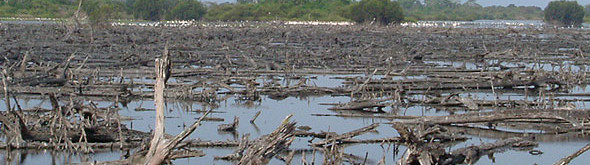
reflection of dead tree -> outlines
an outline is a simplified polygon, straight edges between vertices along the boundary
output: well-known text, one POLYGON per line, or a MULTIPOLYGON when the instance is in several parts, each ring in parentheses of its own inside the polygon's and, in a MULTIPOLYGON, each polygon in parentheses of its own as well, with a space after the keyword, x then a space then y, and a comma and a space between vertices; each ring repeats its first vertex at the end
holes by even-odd
POLYGON ((527 141, 521 138, 511 138, 497 141, 494 143, 487 143, 477 146, 471 146, 457 149, 449 153, 447 153, 443 147, 437 142, 430 139, 429 137, 440 133, 444 131, 444 129, 440 127, 431 127, 425 130, 420 130, 416 131, 411 129, 400 123, 395 123, 394 128, 400 133, 402 140, 408 147, 407 151, 397 164, 401 165, 412 164, 419 164, 423 165, 438 164, 446 165, 451 164, 461 164, 465 163, 470 164, 475 163, 481 156, 494 151, 496 149, 507 147, 525 147, 536 146, 537 144, 533 142, 527 141))
POLYGON ((367 100, 362 100, 352 101, 347 103, 341 104, 321 104, 324 105, 333 105, 335 106, 328 109, 332 110, 353 110, 365 112, 382 113, 384 113, 383 108, 387 106, 387 104, 392 104, 385 101, 389 101, 393 98, 385 98, 387 99, 367 100))
POLYGON ((314 146, 322 146, 339 142, 344 139, 349 139, 356 136, 360 135, 373 130, 379 126, 379 124, 373 124, 368 126, 339 135, 328 135, 326 139, 322 141, 311 144, 314 146))
POLYGON ((222 124, 218 126, 218 131, 233 132, 235 132, 236 131, 239 124, 239 118, 236 116, 235 115, 233 123, 229 124, 222 124))
MULTIPOLYGON (((497 139, 503 139, 515 137, 528 138, 533 138, 537 141, 544 142, 559 142, 570 141, 573 139, 584 139, 581 132, 570 132, 561 134, 551 133, 547 133, 536 131, 520 131, 522 132, 515 131, 511 131, 500 129, 496 129, 478 125, 474 126, 458 125, 454 125, 452 126, 445 126, 445 129, 447 129, 451 132, 455 132, 467 135, 475 136, 484 138, 497 139)), ((532 124, 526 124, 532 127, 538 127, 535 129, 539 129, 538 126, 540 125, 532 124)), ((526 125, 524 124, 518 124, 517 126, 526 125)), ((523 128, 526 129, 532 129, 530 128, 523 128)))
POLYGON ((589 129, 581 123, 581 122, 590 118, 590 113, 586 111, 576 110, 536 110, 505 110, 489 112, 483 112, 463 114, 444 116, 430 116, 407 120, 399 121, 405 123, 425 123, 445 125, 473 123, 480 123, 506 121, 527 122, 537 123, 542 121, 544 123, 552 123, 556 125, 561 125, 565 127, 557 132, 582 129, 589 129), (564 122, 569 124, 567 125, 563 125, 564 122))

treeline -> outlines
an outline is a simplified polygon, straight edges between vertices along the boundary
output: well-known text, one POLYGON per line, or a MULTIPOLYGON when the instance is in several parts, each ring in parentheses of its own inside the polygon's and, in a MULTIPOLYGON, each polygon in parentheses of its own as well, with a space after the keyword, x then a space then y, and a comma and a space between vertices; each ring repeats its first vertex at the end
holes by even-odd
POLYGON ((76 7, 71 0, 0 0, 0 17, 37 17, 52 18, 63 17, 67 15, 71 15, 76 7))
MULTIPOLYGON (((303 20, 340 21, 355 20, 359 22, 374 21, 387 24, 393 22, 403 22, 403 13, 398 3, 390 0, 363 0, 359 1, 347 0, 240 0, 236 3, 226 3, 220 4, 210 3, 204 4, 197 0, 82 0, 81 7, 84 13, 86 13, 92 22, 104 21, 110 19, 136 19, 153 21, 168 20, 191 20, 226 21, 249 20, 261 21, 280 20, 303 20)), ((40 17, 63 18, 71 17, 79 4, 80 0, 1 0, 0 5, 0 17, 40 17)))
POLYGON ((348 0, 260 0, 256 1, 248 0, 238 0, 238 3, 227 3, 210 5, 208 12, 205 17, 206 20, 222 20, 226 21, 241 20, 258 20, 262 21, 277 20, 311 20, 334 21, 344 21, 349 20, 344 17, 348 8, 354 1, 348 0))
MULTIPOLYGON (((523 19, 532 19, 539 20, 544 18, 543 9, 531 6, 495 6, 483 7, 474 0, 469 0, 463 3, 459 0, 398 0, 394 1, 386 0, 238 0, 234 3, 203 3, 197 0, 83 0, 82 7, 84 12, 93 20, 121 19, 134 19, 155 21, 164 20, 189 20, 226 21, 249 20, 263 21, 278 20, 287 20, 352 21, 380 22, 387 23, 392 22, 426 20, 455 20, 506 19, 510 20, 523 19)), ((39 17, 62 18, 71 17, 78 7, 79 0, 0 0, 0 17, 39 17)), ((590 22, 590 5, 585 5, 586 14, 585 21, 590 22)))
POLYGON ((407 18, 413 20, 453 20, 460 21, 483 20, 481 19, 490 20, 504 19, 507 20, 527 20, 534 19, 538 20, 543 18, 543 11, 541 8, 532 6, 521 6, 509 5, 505 7, 503 6, 495 6, 483 7, 474 0, 469 0, 462 4, 457 0, 398 0, 404 10, 407 18))

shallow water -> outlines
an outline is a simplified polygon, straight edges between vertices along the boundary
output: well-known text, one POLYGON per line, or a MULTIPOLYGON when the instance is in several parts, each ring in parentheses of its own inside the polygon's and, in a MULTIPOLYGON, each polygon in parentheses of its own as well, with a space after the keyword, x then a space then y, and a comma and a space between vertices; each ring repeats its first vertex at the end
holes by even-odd
MULTIPOLYGON (((188 138, 217 141, 230 140, 236 140, 237 136, 227 133, 221 133, 217 131, 217 125, 224 123, 230 123, 236 115, 241 120, 237 131, 239 135, 250 134, 250 140, 272 132, 285 117, 290 114, 295 115, 290 119, 301 125, 310 126, 314 132, 327 131, 342 133, 376 123, 386 123, 391 121, 386 119, 327 117, 312 116, 312 114, 332 114, 336 112, 327 109, 331 106, 320 105, 320 103, 342 103, 350 101, 350 97, 341 97, 323 96, 299 98, 291 97, 281 100, 274 100, 264 96, 261 101, 246 105, 239 102, 233 97, 221 103, 214 110, 222 113, 212 113, 209 117, 224 118, 224 122, 206 121, 188 138), (258 110, 262 112, 254 124, 248 122, 255 115, 258 110)), ((563 157, 572 153, 587 143, 584 139, 573 138, 569 140, 553 141, 539 141, 540 145, 536 149, 543 151, 543 155, 532 155, 525 151, 508 151, 494 154, 495 162, 484 155, 476 164, 531 164, 535 163, 544 164, 557 161, 563 157)), ((119 159, 125 151, 103 151, 86 155, 66 155, 55 152, 53 156, 50 151, 21 151, 20 155, 26 155, 19 164, 38 164, 42 162, 61 164, 67 162, 78 162, 82 160, 93 160, 102 161, 119 159)), ((166 132, 173 135, 180 132, 203 114, 190 111, 192 110, 208 110, 209 107, 197 103, 173 101, 167 101, 166 132)), ((384 157, 387 164, 391 164, 401 157, 405 150, 405 146, 398 146, 399 152, 394 154, 395 144, 355 144, 346 146, 343 152, 353 155, 363 161, 366 154, 368 164, 374 164, 378 162, 384 157)), ((133 101, 119 111, 120 115, 136 119, 122 122, 131 128, 143 131, 150 131, 154 124, 154 111, 134 111, 139 107, 150 109, 154 109, 153 101, 133 101)), ((213 156, 222 156, 232 152, 234 148, 199 148, 205 151, 206 157, 175 160, 174 164, 233 164, 227 161, 213 160, 213 156)), ((435 108, 420 106, 411 106, 409 107, 402 107, 394 113, 405 115, 429 116, 436 115, 448 115, 447 111, 439 111, 435 108)), ((389 124, 381 124, 375 131, 355 138, 370 139, 398 136, 397 132, 389 124)), ((471 145, 477 145, 483 142, 494 142, 497 138, 492 138, 469 135, 471 139, 449 148, 451 150, 471 145)), ((22 108, 45 107, 51 107, 49 101, 40 99, 20 99, 19 103, 22 108)), ((311 150, 307 142, 311 138, 297 138, 290 149, 311 150)), ((461 94, 483 99, 493 98, 488 91, 483 90, 478 92, 461 94)), ((524 98, 520 93, 500 93, 501 98, 511 97, 516 100, 524 98)), ((317 81, 339 81, 330 77, 337 76, 318 76, 317 81)), ((315 157, 316 163, 321 163, 323 156, 321 151, 315 151, 315 157)), ((313 151, 306 151, 306 161, 311 162, 313 158, 313 151)), ((96 102, 99 107, 107 107, 114 104, 111 102, 96 102)), ((574 162, 581 162, 590 161, 590 157, 580 156, 574 162)), ((301 163, 302 155, 298 152, 294 159, 294 163, 301 163)), ((283 164, 279 159, 273 159, 270 164, 283 164)), ((585 92, 585 88, 573 88, 578 92, 585 92)), ((338 84, 322 82, 317 84, 334 85, 338 84)), ((0 158, 7 153, 2 152, 0 158)), ((11 155, 18 155, 18 152, 11 155)))
MULTIPOLYGON (((348 97, 324 95, 326 96, 291 97, 281 100, 275 100, 263 95, 260 101, 246 103, 233 96, 215 106, 205 105, 201 103, 169 100, 167 104, 166 119, 166 133, 173 135, 178 134, 203 114, 192 111, 212 109, 221 113, 213 113, 208 117, 223 118, 224 122, 206 121, 188 138, 217 141, 235 140, 244 134, 250 134, 251 140, 273 131, 287 115, 294 114, 291 120, 297 122, 299 126, 310 126, 314 132, 327 131, 343 133, 375 123, 382 123, 375 131, 354 138, 371 139, 398 136, 397 132, 387 123, 391 120, 378 118, 351 118, 324 116, 316 116, 312 114, 333 114, 346 112, 328 110, 331 106, 320 103, 344 103, 352 100, 348 97), (241 119, 236 134, 218 132, 216 126, 232 122, 235 115, 241 119), (253 125, 249 121, 258 111, 262 113, 253 125)), ((508 151, 494 154, 495 159, 484 156, 475 164, 550 164, 576 151, 589 142, 587 137, 546 138, 537 141, 540 145, 536 149, 543 151, 543 155, 532 155, 525 151, 508 151)), ((60 164, 90 160, 103 161, 120 159, 126 151, 98 151, 92 154, 72 155, 47 151, 34 151, 30 150, 10 153, 23 160, 12 164, 60 164)), ((356 144, 346 146, 343 152, 353 155, 362 162, 366 154, 368 164, 375 164, 384 158, 386 164, 392 164, 401 157, 406 147, 389 144, 356 144), (395 148, 400 149, 395 154, 395 148)), ((441 27, 476 28, 544 28, 543 22, 538 21, 483 21, 463 22, 441 21, 420 21, 416 27, 436 26, 441 27)), ((529 63, 517 61, 501 61, 501 65, 508 68, 531 69, 539 69, 550 72, 566 71, 576 73, 589 71, 585 64, 577 64, 573 61, 568 61, 566 56, 557 56, 551 60, 529 63)), ((537 91, 521 88, 514 89, 476 90, 462 91, 460 96, 481 100, 523 100, 534 101, 548 98, 536 96, 537 91)), ((118 114, 135 119, 122 122, 130 128, 148 132, 154 127, 154 111, 135 111, 136 108, 154 109, 154 102, 149 100, 131 102, 125 107, 118 105, 121 109, 118 114)), ((386 107, 384 111, 400 115, 423 116, 438 116, 449 115, 451 112, 433 106, 419 105, 410 105, 406 106, 386 107)), ((302 77, 307 78, 307 85, 322 87, 343 87, 344 77, 357 77, 362 80, 366 79, 367 74, 349 74, 347 75, 307 75, 302 77)), ((429 66, 440 68, 461 68, 471 70, 489 69, 494 70, 501 70, 504 68, 484 68, 485 65, 497 64, 499 60, 486 60, 483 64, 472 61, 442 61, 438 60, 423 61, 429 66)), ((232 152, 234 148, 199 148, 205 151, 206 157, 175 160, 174 164, 232 164, 232 162, 214 160, 213 156, 222 156, 232 152)), ((290 149, 297 150, 305 150, 305 160, 311 162, 315 156, 316 163, 320 164, 323 159, 323 152, 310 150, 308 141, 312 138, 296 138, 290 149)), ((451 150, 472 145, 478 145, 484 142, 493 142, 506 136, 500 134, 482 135, 466 135, 472 139, 448 148, 451 150)), ((24 110, 36 107, 51 108, 51 103, 44 98, 20 98, 19 103, 24 110)), ((271 77, 282 86, 297 84, 298 79, 286 79, 283 75, 271 77)), ((567 92, 575 94, 590 94, 590 86, 585 85, 572 88, 567 92)), ((428 75, 410 75, 408 76, 394 76, 391 80, 428 79, 428 75)), ((590 104, 590 100, 572 102, 576 109, 588 109, 590 104)), ((590 160, 587 153, 573 160, 572 164, 584 164, 590 160)), ((583 96, 556 96, 555 99, 590 99, 583 96)), ((153 83, 154 79, 144 78, 122 80, 149 83, 153 83)), ((111 107, 113 102, 93 101, 100 107, 111 107)), ((302 160, 302 153, 298 151, 292 163, 300 164, 302 160)), ((117 78, 108 77, 98 80, 105 82, 119 82, 117 78)), ((513 132, 535 133, 535 130, 509 130, 513 132)), ((266 77, 255 80, 262 84, 271 80, 266 77)), ((560 48, 555 51, 577 51, 571 48, 560 48)), ((181 79, 170 78, 170 82, 183 83, 181 79)), ((270 164, 283 164, 280 160, 272 159, 270 164)), ((538 38, 550 38, 555 36, 539 34, 538 38)), ((373 75, 373 79, 382 79, 384 75, 373 75)), ((0 153, 0 159, 4 159, 7 153, 4 151, 0 153)), ((452 112, 457 114, 470 112, 470 110, 452 112)), ((423 95, 412 95, 416 99, 422 99, 423 95)), ((210 68, 202 66, 192 66, 196 68, 210 68)), ((22 22, 23 25, 36 22, 22 22)), ((152 91, 145 87, 142 91, 152 91)), ((485 109, 481 111, 492 111, 492 109, 485 109)), ((0 105, 5 104, 1 99, 0 105)), ((133 89, 135 93, 140 89, 133 89)), ((244 88, 233 85, 232 87, 244 88)))

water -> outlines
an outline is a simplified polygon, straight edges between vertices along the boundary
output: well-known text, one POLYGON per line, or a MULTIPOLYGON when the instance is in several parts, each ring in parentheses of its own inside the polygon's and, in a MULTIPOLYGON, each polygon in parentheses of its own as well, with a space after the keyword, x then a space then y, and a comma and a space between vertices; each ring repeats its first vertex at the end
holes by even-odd
MULTIPOLYGON (((212 113, 209 117, 221 118, 225 121, 206 121, 188 138, 214 141, 237 140, 242 135, 248 133, 251 140, 273 131, 287 115, 293 114, 291 120, 297 122, 299 126, 310 126, 314 132, 327 131, 342 133, 377 123, 382 123, 375 131, 356 137, 358 139, 373 139, 399 136, 397 132, 388 124, 391 120, 379 118, 351 118, 326 116, 320 117, 312 114, 335 114, 344 112, 328 110, 331 106, 320 103, 345 103, 352 100, 348 97, 324 95, 323 96, 293 97, 277 100, 262 96, 260 101, 246 103, 233 96, 215 106, 194 102, 168 100, 166 115, 166 133, 176 135, 203 115, 193 111, 213 109, 222 113, 212 113), (232 122, 235 116, 239 117, 240 123, 236 135, 217 131, 218 125, 232 122), (253 125, 249 121, 260 110, 261 114, 253 125)), ((534 149, 544 151, 542 155, 532 155, 525 151, 509 150, 494 154, 493 158, 484 156, 475 164, 550 164, 576 151, 587 143, 589 139, 584 137, 557 135, 544 135, 536 140, 540 145, 534 149)), ((568 71, 574 73, 588 72, 584 64, 578 64, 564 55, 533 63, 510 60, 486 60, 482 63, 473 60, 457 61, 425 60, 425 65, 439 68, 459 68, 473 70, 535 69, 550 72, 568 71), (504 67, 485 67, 492 64, 499 64, 504 67)), ((62 152, 23 150, 9 153, 20 160, 11 164, 60 164, 93 160, 99 161, 118 160, 126 152, 103 150, 95 153, 70 155, 62 152)), ((346 145, 343 151, 357 162, 363 162, 366 155, 368 164, 375 164, 383 159, 386 164, 392 164, 401 157, 406 148, 402 146, 378 144, 362 144, 346 145), (400 149, 398 153, 394 153, 396 148, 400 149)), ((546 28, 542 21, 519 20, 515 21, 482 21, 467 22, 447 21, 420 21, 415 24, 405 24, 411 27, 445 27, 468 28, 546 28)), ((123 122, 127 127, 148 132, 154 127, 154 111, 134 111, 138 108, 154 109, 154 103, 150 100, 135 100, 124 106, 120 105, 119 115, 134 118, 123 122)), ((526 100, 531 101, 547 99, 534 95, 540 91, 529 90, 526 97, 524 88, 509 89, 459 91, 461 97, 470 97, 474 99, 492 101, 496 99, 509 100, 526 100)), ((399 115, 422 116, 443 116, 451 113, 443 108, 424 105, 406 105, 385 108, 386 112, 399 115)), ((344 86, 342 77, 356 77, 363 81, 368 74, 349 74, 347 75, 305 75, 300 77, 307 79, 307 85, 321 87, 337 87, 344 86)), ((197 158, 175 160, 174 164, 232 164, 232 162, 212 159, 216 156, 222 156, 232 153, 234 148, 197 148, 203 150, 206 156, 197 158)), ((311 162, 314 156, 319 165, 323 159, 323 153, 318 149, 314 152, 307 142, 312 138, 296 138, 290 149, 297 150, 293 163, 300 165, 304 151, 306 161, 311 162)), ((500 133, 480 133, 472 129, 465 135, 471 139, 448 148, 451 150, 472 145, 478 145, 485 142, 493 142, 499 139, 521 135, 500 133)), ((177 26, 182 27, 191 26, 236 27, 248 25, 240 23, 222 23, 200 24, 200 22, 169 22, 165 23, 137 23, 123 26, 177 26)), ((19 98, 19 105, 25 110, 37 107, 50 108, 52 104, 45 98, 24 98, 19 98)), ((282 86, 295 85, 300 79, 290 79, 282 76, 271 77, 282 86)), ((403 76, 394 76, 391 80, 427 79, 431 75, 423 74, 403 76)), ((590 86, 584 85, 571 88, 567 93, 580 94, 590 93, 590 86)), ((590 155, 586 153, 573 160, 572 164, 583 164, 590 161, 590 155)), ((576 109, 587 109, 590 101, 572 101, 576 109)), ((134 78, 133 80, 126 78, 124 82, 132 81, 137 82, 154 83, 152 78, 134 78)), ((589 99, 581 96, 556 96, 555 99, 589 99)), ((513 133, 533 133, 538 130, 517 130, 502 128, 513 133)), ((112 102, 93 101, 100 107, 114 106, 112 102)), ((119 82, 118 78, 107 77, 98 80, 108 82, 119 82)), ((38 22, 5 21, 0 23, 34 24, 38 22)), ((578 51, 576 48, 557 48, 558 52, 578 51)), ((261 84, 270 81, 268 76, 254 80, 261 84)), ((549 39, 556 36, 540 34, 534 37, 549 39)), ((171 78, 169 82, 184 83, 183 80, 171 78)), ((270 164, 283 164, 280 160, 272 159, 270 164)), ((410 95, 413 99, 422 99, 423 95, 410 95)), ((0 159, 6 158, 6 151, 1 151, 0 159)), ((374 75, 373 79, 382 79, 384 75, 374 75)), ((193 68, 210 68, 210 67, 194 65, 193 68)), ((470 112, 451 112, 457 114, 470 112)), ((143 91, 152 91, 145 87, 143 91)), ((494 109, 485 109, 482 111, 491 111, 494 109)), ((585 30, 590 27, 585 23, 585 30)), ((451 94, 447 91, 441 95, 451 94)), ((83 103, 88 104, 90 98, 83 103)), ((0 105, 5 104, 1 99, 0 105)), ((12 100, 12 105, 17 104, 12 100)))
MULTIPOLYGON (((588 144, 588 139, 578 139, 572 138, 571 140, 551 141, 537 141, 540 146, 533 148, 536 150, 542 151, 544 154, 536 155, 531 154, 527 151, 507 150, 503 152, 498 152, 494 153, 492 158, 486 155, 482 156, 476 164, 481 165, 491 165, 498 164, 496 165, 511 164, 552 164, 569 155, 574 153, 579 149, 588 144)), ((491 143, 496 141, 498 139, 487 138, 483 138, 475 136, 470 136, 471 140, 464 142, 452 147, 451 150, 458 148, 471 146, 472 145, 478 145, 484 143, 491 143)), ((570 164, 587 164, 583 162, 586 162, 590 160, 590 154, 584 153, 572 161, 570 164)))
MULTIPOLYGON (((339 97, 325 96, 298 98, 292 96, 283 100, 274 100, 264 96, 261 101, 248 105, 240 104, 234 97, 220 103, 215 110, 223 113, 212 113, 209 117, 224 118, 224 122, 206 121, 188 138, 217 141, 236 140, 240 138, 228 133, 221 133, 216 130, 219 124, 231 122, 236 115, 240 118, 240 124, 237 130, 239 135, 250 133, 250 140, 272 132, 287 115, 293 114, 292 121, 296 121, 300 125, 310 126, 314 132, 327 131, 343 133, 375 123, 382 123, 375 131, 354 138, 361 139, 372 139, 399 136, 395 130, 387 123, 391 120, 384 119, 325 117, 314 116, 311 114, 330 114, 335 112, 327 109, 331 106, 321 105, 319 103, 333 103, 350 101, 349 97, 339 97), (254 124, 248 123, 258 110, 262 112, 254 124)), ((495 160, 484 156, 476 164, 529 164, 538 163, 543 164, 556 161, 565 156, 574 152, 587 142, 575 137, 568 140, 548 141, 540 141, 540 146, 534 149, 544 151, 543 155, 532 155, 525 151, 508 151, 494 154, 495 160)), ((42 162, 60 164, 68 162, 79 162, 83 160, 92 160, 103 161, 119 159, 126 151, 100 151, 90 154, 71 155, 44 150, 42 151, 20 151, 12 154, 23 159, 19 164, 38 164, 42 162)), ((206 110, 210 107, 198 103, 174 101, 168 101, 166 116, 166 133, 176 135, 202 115, 190 110, 206 110)), ((368 164, 374 164, 383 158, 387 164, 391 164, 401 157, 405 150, 405 146, 399 146, 399 153, 394 154, 395 144, 355 144, 346 146, 344 152, 358 158, 357 162, 363 162, 366 154, 368 164)), ((139 107, 150 109, 154 109, 153 101, 133 101, 119 111, 120 115, 136 119, 122 122, 136 130, 149 131, 153 128, 154 111, 134 111, 139 107)), ((205 151, 206 157, 175 160, 174 164, 233 164, 230 162, 212 159, 215 156, 222 156, 232 152, 234 148, 199 148, 205 151)), ((448 115, 447 112, 421 106, 401 107, 399 114, 414 115, 419 116, 448 115)), ((454 149, 498 140, 501 136, 495 138, 469 135, 471 139, 449 148, 454 149)), ((49 101, 42 99, 20 99, 19 104, 26 109, 36 107, 51 107, 49 101)), ((307 142, 311 138, 298 138, 290 148, 294 150, 311 150, 307 142)), ((487 91, 481 91, 474 93, 461 94, 486 99, 492 98, 487 91)), ((339 80, 326 75, 322 76, 318 75, 317 81, 330 81, 339 80)), ((323 156, 321 151, 315 151, 316 162, 321 163, 323 156)), ((99 107, 106 107, 111 106, 113 102, 96 102, 99 107)), ((294 158, 294 163, 301 163, 302 155, 299 151, 294 158)), ((313 151, 306 151, 306 160, 310 162, 313 158, 313 151)), ((575 162, 589 161, 590 157, 581 156, 575 162)), ((501 96, 512 95, 514 99, 518 99, 518 93, 503 93, 501 96)), ((282 164, 281 160, 273 159, 270 164, 282 164)), ((573 88, 579 92, 584 91, 585 87, 573 88)), ((333 86, 333 82, 325 84, 333 86)), ((0 157, 7 153, 3 152, 0 157)))
MULTIPOLYGON (((215 141, 238 140, 242 134, 250 133, 250 140, 272 132, 287 115, 293 114, 291 120, 297 122, 301 126, 310 126, 314 132, 327 131, 342 133, 370 125, 374 123, 382 123, 375 131, 354 138, 361 139, 371 139, 393 137, 400 136, 388 123, 392 120, 377 118, 350 118, 323 116, 316 116, 312 114, 333 114, 342 112, 328 110, 331 106, 320 103, 345 103, 351 101, 349 97, 324 96, 290 97, 280 100, 275 100, 263 95, 260 101, 245 103, 233 96, 215 106, 194 102, 169 100, 167 104, 166 119, 166 132, 174 136, 203 115, 193 111, 213 109, 222 113, 212 113, 209 117, 221 118, 225 121, 206 121, 188 138, 215 141), (240 123, 236 134, 218 132, 216 126, 232 122, 235 115, 240 118, 240 123), (254 124, 248 122, 258 111, 262 112, 254 124)), ((586 144, 585 137, 574 137, 563 139, 546 139, 538 140, 540 146, 534 149, 544 151, 543 155, 532 155, 525 151, 508 151, 494 154, 492 158, 484 156, 476 164, 531 164, 536 163, 545 164, 554 162, 574 152, 586 144)), ((61 164, 69 162, 78 162, 91 160, 104 161, 120 159, 125 152, 117 150, 112 151, 104 150, 89 154, 82 154, 72 155, 60 152, 26 150, 10 153, 22 160, 18 164, 38 164, 42 162, 61 164)), ((343 150, 358 162, 363 162, 366 154, 368 164, 374 164, 384 159, 387 164, 393 163, 402 156, 405 147, 391 144, 355 144, 346 146, 343 150), (399 153, 394 153, 395 147, 399 147, 399 153)), ((154 127, 154 111, 134 111, 138 108, 155 109, 153 101, 149 100, 137 100, 128 103, 126 107, 118 105, 121 109, 118 114, 135 119, 122 122, 132 129, 148 132, 154 127)), ((496 89, 494 94, 491 89, 485 90, 473 90, 460 92, 460 97, 470 97, 477 100, 485 100, 492 101, 496 99, 509 100, 527 100, 532 101, 543 99, 533 95, 536 91, 530 90, 528 98, 524 96, 524 89, 517 88, 513 90, 496 89)), ((407 106, 385 107, 386 112, 400 115, 419 116, 442 116, 451 114, 448 110, 422 105, 411 105, 407 106)), ((362 80, 366 79, 367 74, 350 74, 348 75, 307 75, 301 77, 307 79, 307 84, 319 87, 334 87, 343 86, 344 77, 355 77, 362 80)), ((232 152, 234 148, 197 148, 204 151, 207 156, 196 158, 175 160, 174 164, 232 164, 232 162, 212 159, 216 156, 222 156, 232 152)), ((297 151, 293 163, 300 163, 304 152, 306 161, 312 161, 314 153, 308 142, 312 138, 296 138, 290 149, 297 151)), ((426 65, 445 68, 483 69, 480 63, 465 61, 425 61, 426 65)), ((506 136, 499 134, 485 135, 468 135, 469 140, 449 148, 450 150, 486 142, 493 142, 506 136)), ((24 109, 31 109, 37 107, 50 108, 51 104, 46 98, 32 97, 24 97, 19 99, 19 105, 24 109)), ((500 62, 506 67, 518 67, 522 66, 526 69, 542 69, 546 71, 557 71, 563 68, 555 69, 554 64, 534 64, 518 62, 500 62)), ((299 79, 287 79, 283 76, 272 76, 282 86, 296 84, 299 79)), ((394 76, 391 80, 428 79, 428 76, 419 74, 407 76, 394 76)), ((582 94, 590 92, 590 86, 585 85, 571 88, 568 93, 582 94)), ((538 130, 518 130, 507 128, 498 128, 506 131, 516 133, 538 133, 538 130)), ((572 101, 576 109, 583 109, 588 108, 588 101, 572 101)), ((114 106, 114 102, 92 101, 100 107, 114 106)), ((316 148, 315 159, 317 163, 321 163, 323 156, 322 151, 316 148)), ((558 67, 573 67, 574 62, 565 60, 559 63, 558 67)), ((568 99, 573 100, 583 98, 575 96, 557 96, 556 99, 568 99)), ((574 162, 581 162, 590 161, 590 157, 580 156, 574 162)), ((154 82, 149 78, 133 78, 137 82, 154 82)), ((262 76, 255 81, 262 83, 269 81, 269 77, 262 76)), ((100 79, 107 82, 119 82, 117 78, 107 78, 100 79)), ((425 96, 417 94, 409 96, 420 101, 425 96)), ((270 164, 282 164, 281 160, 273 159, 270 164)), ((484 61, 489 64, 498 63, 497 60, 484 61)), ((374 75, 374 79, 381 79, 384 75, 374 75)), ((178 79, 171 79, 171 82, 183 83, 178 79)), ((0 158, 8 153, 0 151, 0 158)), ((492 109, 485 109, 481 111, 492 111, 492 109)), ((460 114, 469 111, 451 113, 460 114)), ((83 103, 89 103, 90 98, 83 103)), ((13 100, 11 105, 17 104, 13 100)), ((577 68, 576 72, 583 71, 577 68)), ((1 99, 0 104, 5 104, 1 99)))

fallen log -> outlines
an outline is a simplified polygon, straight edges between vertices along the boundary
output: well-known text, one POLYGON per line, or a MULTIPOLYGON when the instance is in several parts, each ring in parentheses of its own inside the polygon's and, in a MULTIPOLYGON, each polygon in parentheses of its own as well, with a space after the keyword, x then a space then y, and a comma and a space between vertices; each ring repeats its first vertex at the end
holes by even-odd
POLYGON ((333 107, 327 108, 330 110, 356 110, 366 112, 385 113, 382 109, 388 105, 385 104, 372 101, 363 101, 361 102, 351 102, 343 104, 338 104, 333 107))
POLYGON ((499 110, 501 111, 469 113, 445 116, 427 116, 419 118, 406 120, 401 120, 397 122, 399 122, 408 124, 412 123, 413 124, 424 123, 445 125, 458 124, 471 123, 492 122, 523 119, 528 120, 558 120, 565 121, 571 124, 572 127, 577 128, 582 128, 583 126, 578 122, 582 119, 589 118, 590 116, 590 112, 586 111, 570 110, 499 110))
POLYGON ((376 123, 365 127, 348 132, 330 137, 326 137, 326 139, 322 141, 313 143, 310 145, 315 146, 322 146, 327 145, 333 143, 339 142, 344 139, 348 139, 365 133, 370 131, 373 130, 379 126, 380 125, 376 123))
POLYGON ((572 160, 585 152, 589 150, 590 150, 590 144, 587 144, 587 145, 583 147, 579 150, 572 154, 562 159, 555 163, 553 164, 556 165, 566 165, 570 163, 571 161, 572 160))
POLYGON ((239 124, 239 118, 236 116, 235 115, 233 122, 229 124, 223 124, 219 125, 217 130, 219 131, 230 132, 235 132, 239 124))
POLYGON ((442 145, 435 141, 431 140, 431 136, 439 134, 443 132, 448 132, 440 127, 431 127, 425 130, 416 130, 410 129, 401 123, 396 123, 392 126, 397 130, 401 137, 401 140, 407 145, 408 149, 402 157, 397 163, 399 165, 419 164, 423 165, 430 164, 439 164, 443 165, 460 164, 471 164, 476 163, 478 159, 482 156, 493 152, 497 149, 507 147, 528 147, 535 146, 538 144, 517 137, 501 140, 494 143, 485 143, 478 146, 471 146, 457 149, 449 153, 447 153, 442 145))
POLYGON ((473 164, 477 162, 481 156, 494 152, 494 150, 507 147, 513 147, 517 148, 537 146, 539 144, 517 137, 499 140, 493 143, 486 143, 476 146, 472 146, 456 149, 448 154, 446 159, 441 159, 441 164, 457 164, 457 163, 461 164, 465 163, 466 164, 473 164))

